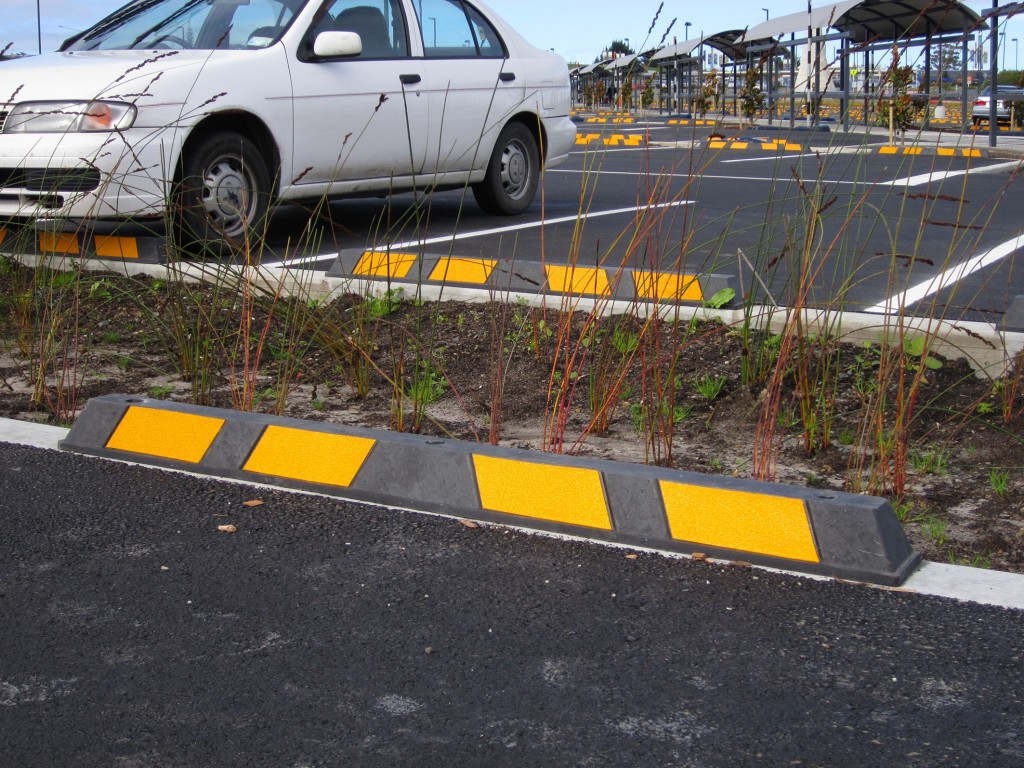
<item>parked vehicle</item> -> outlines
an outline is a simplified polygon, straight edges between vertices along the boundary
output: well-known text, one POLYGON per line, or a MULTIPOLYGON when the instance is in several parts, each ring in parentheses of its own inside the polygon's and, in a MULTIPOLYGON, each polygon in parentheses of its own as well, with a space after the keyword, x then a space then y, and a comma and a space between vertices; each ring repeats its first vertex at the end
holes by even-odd
MULTIPOLYGON (((988 122, 990 118, 991 89, 986 87, 979 95, 972 105, 972 121, 975 126, 979 125, 982 121, 988 122)), ((997 122, 1011 122, 1011 101, 999 99, 996 105, 997 122)), ((1014 95, 1024 98, 1024 90, 1009 85, 997 85, 997 95, 1014 95)))
POLYGON ((0 132, 0 219, 139 219, 174 214, 186 237, 239 242, 261 226, 271 203, 470 186, 481 208, 496 214, 522 214, 533 202, 542 169, 565 161, 577 133, 569 117, 569 69, 558 55, 532 46, 484 4, 462 0, 135 0, 66 42, 57 53, 0 64, 0 132))

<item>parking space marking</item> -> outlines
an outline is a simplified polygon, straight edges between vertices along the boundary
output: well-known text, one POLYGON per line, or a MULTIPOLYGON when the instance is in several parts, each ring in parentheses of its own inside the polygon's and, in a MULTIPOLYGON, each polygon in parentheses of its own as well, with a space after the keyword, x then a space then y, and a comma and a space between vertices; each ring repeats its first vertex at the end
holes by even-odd
POLYGON ((881 182, 882 186, 919 186, 930 183, 963 176, 970 174, 993 173, 1021 166, 1022 162, 1018 160, 1008 162, 998 163, 993 165, 979 166, 953 171, 934 172, 896 179, 890 182, 881 182))
MULTIPOLYGON (((781 181, 780 177, 761 177, 704 173, 695 172, 679 173, 660 172, 650 174, 654 178, 673 178, 709 180, 739 181, 744 182, 760 182, 777 184, 781 181)), ((872 182, 860 180, 822 180, 820 183, 831 186, 845 185, 852 186, 873 186, 872 182)), ((647 174, 637 171, 612 171, 600 170, 600 176, 607 176, 621 175, 635 177, 647 174)), ((569 169, 554 169, 548 173, 585 174, 595 173, 593 171, 569 169)), ((758 159, 778 159, 775 155, 758 159)), ((695 201, 686 201, 686 204, 694 204, 695 201)))
POLYGON ((938 275, 889 298, 886 301, 865 309, 864 312, 874 314, 886 314, 898 311, 902 308, 911 306, 941 291, 951 287, 975 273, 1000 261, 1024 247, 1024 234, 1000 244, 986 252, 972 258, 960 265, 945 270, 938 275))
MULTIPOLYGON (((679 200, 653 205, 634 206, 600 211, 589 211, 567 216, 487 229, 444 235, 436 237, 391 244, 390 248, 394 257, 394 251, 421 250, 430 245, 449 244, 458 241, 522 231, 552 225, 620 215, 630 215, 642 211, 658 210, 695 204, 693 200, 679 200)), ((268 263, 262 265, 266 270, 331 260, 338 257, 339 253, 325 253, 323 254, 302 256, 284 261, 268 263)), ((376 253, 368 248, 367 253, 376 253)))

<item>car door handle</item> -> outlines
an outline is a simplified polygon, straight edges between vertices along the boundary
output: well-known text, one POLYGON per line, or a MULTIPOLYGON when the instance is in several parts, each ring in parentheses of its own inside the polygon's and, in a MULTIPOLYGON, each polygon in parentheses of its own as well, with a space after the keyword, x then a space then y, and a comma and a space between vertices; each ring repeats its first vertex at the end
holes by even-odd
POLYGON ((400 74, 400 80, 403 85, 413 85, 419 83, 421 80, 421 76, 418 74, 400 74))
POLYGON ((516 77, 515 73, 511 72, 501 72, 499 76, 499 80, 503 82, 510 82, 515 81, 516 77))

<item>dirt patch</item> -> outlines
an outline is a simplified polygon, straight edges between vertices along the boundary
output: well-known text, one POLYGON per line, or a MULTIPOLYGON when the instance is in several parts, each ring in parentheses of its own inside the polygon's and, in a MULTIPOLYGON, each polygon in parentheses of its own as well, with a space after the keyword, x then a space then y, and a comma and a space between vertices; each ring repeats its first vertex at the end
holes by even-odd
POLYGON ((1014 383, 978 379, 966 364, 920 353, 910 344, 887 358, 882 349, 811 339, 803 350, 777 337, 744 334, 711 321, 647 322, 628 317, 602 319, 511 304, 421 304, 394 295, 390 300, 347 296, 325 307, 264 296, 247 305, 232 291, 136 278, 84 275, 55 289, 52 279, 7 263, 0 277, 2 346, 0 350, 0 417, 67 424, 91 397, 115 392, 258 411, 317 421, 408 431, 740 477, 768 476, 786 484, 884 494, 890 498, 914 546, 928 558, 1024 573, 1024 422, 1014 383))

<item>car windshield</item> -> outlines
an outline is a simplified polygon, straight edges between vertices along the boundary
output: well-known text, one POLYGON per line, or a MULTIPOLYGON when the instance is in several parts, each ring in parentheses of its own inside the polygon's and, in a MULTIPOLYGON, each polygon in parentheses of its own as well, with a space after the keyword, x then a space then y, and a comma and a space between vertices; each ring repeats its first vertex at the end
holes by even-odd
POLYGON ((135 0, 90 28, 65 42, 60 50, 109 50, 154 49, 198 50, 264 48, 276 42, 306 0, 135 0))

